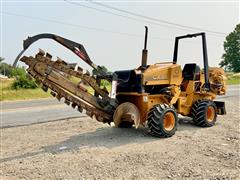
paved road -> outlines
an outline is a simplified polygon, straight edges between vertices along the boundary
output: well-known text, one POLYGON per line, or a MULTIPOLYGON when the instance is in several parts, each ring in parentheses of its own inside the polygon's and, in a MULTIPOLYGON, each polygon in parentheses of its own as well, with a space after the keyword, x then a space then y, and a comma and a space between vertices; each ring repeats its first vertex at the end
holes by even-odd
POLYGON ((1 105, 1 120, 0 127, 8 127, 22 125, 30 124, 35 123, 46 122, 55 120, 59 120, 69 118, 74 118, 78 117, 85 116, 85 115, 72 108, 61 102, 55 99, 40 99, 38 100, 16 101, 2 102, 1 105))
MULTIPOLYGON (((7 127, 37 123, 63 119, 70 118, 80 117, 85 116, 85 115, 77 111, 66 105, 62 102, 59 103, 57 100, 53 99, 43 99, 39 100, 18 101, 10 102, 2 102, 1 105, 1 120, 0 127, 7 127)), ((228 86, 227 95, 223 96, 218 97, 219 100, 227 101, 229 97, 233 97, 239 98, 240 88, 239 84, 234 86, 228 86)))
POLYGON ((236 97, 238 100, 240 97, 240 85, 228 85, 227 88, 227 94, 223 96, 219 96, 216 98, 220 100, 221 99, 226 99, 226 100, 230 97, 236 97))

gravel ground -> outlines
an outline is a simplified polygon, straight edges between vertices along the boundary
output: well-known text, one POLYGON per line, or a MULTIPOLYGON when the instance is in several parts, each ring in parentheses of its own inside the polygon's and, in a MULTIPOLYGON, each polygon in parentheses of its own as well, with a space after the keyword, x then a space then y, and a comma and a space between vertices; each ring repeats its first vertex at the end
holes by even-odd
POLYGON ((240 179, 239 132, 239 97, 230 96, 225 98, 228 114, 225 116, 218 116, 218 120, 215 126, 210 128, 201 128, 193 126, 191 121, 181 120, 178 127, 178 130, 174 136, 170 138, 155 138, 148 135, 143 128, 137 129, 120 129, 109 126, 87 118, 78 118, 61 121, 17 127, 1 129, 1 167, 0 174, 3 179, 195 179, 240 179))

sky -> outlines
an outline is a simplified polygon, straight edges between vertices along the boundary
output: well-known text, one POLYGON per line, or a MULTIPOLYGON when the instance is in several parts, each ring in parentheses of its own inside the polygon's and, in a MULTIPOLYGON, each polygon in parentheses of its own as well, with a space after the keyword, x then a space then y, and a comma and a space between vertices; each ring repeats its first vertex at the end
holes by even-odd
MULTIPOLYGON (((63 0, 40 1, 22 1, 0 0, 1 38, 0 56, 5 58, 6 63, 13 63, 14 59, 22 49, 23 40, 30 36, 42 33, 53 33, 77 42, 83 44, 93 62, 98 65, 104 65, 111 71, 137 68, 141 62, 141 52, 143 48, 145 25, 149 27, 148 50, 148 64, 172 61, 175 37, 191 33, 202 32, 199 30, 181 29, 161 23, 155 21, 147 22, 141 18, 106 8, 90 2, 82 1, 73 1, 69 0, 72 4, 63 0), (101 12, 91 8, 101 9, 112 13, 112 14, 101 12), (80 5, 91 7, 86 8, 80 5), (138 20, 131 19, 136 17, 138 20), (113 15, 117 14, 121 16, 113 15)), ((233 31, 236 25, 240 22, 239 1, 213 1, 198 1, 192 0, 184 1, 171 0, 167 1, 99 1, 101 3, 121 9, 153 18, 211 31, 216 31, 224 34, 217 34, 206 32, 209 62, 209 66, 218 66, 223 52, 223 44, 226 35, 233 31)), ((33 55, 37 53, 40 48, 52 54, 54 58, 59 57, 71 63, 78 62, 83 68, 89 68, 78 57, 68 50, 55 42, 51 40, 40 40, 34 44, 26 51, 25 55, 33 55)), ((182 65, 194 62, 202 66, 203 65, 201 39, 199 38, 182 40, 179 45, 179 50, 178 63, 182 65)))

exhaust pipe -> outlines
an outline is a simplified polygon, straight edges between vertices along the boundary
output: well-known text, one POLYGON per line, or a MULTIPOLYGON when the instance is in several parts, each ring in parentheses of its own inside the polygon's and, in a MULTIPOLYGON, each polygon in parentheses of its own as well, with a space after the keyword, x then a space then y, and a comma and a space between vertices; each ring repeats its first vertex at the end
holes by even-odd
POLYGON ((148 28, 149 27, 145 26, 145 34, 144 49, 142 51, 142 61, 141 68, 145 69, 147 66, 147 56, 148 52, 147 47, 147 40, 148 32, 148 28))

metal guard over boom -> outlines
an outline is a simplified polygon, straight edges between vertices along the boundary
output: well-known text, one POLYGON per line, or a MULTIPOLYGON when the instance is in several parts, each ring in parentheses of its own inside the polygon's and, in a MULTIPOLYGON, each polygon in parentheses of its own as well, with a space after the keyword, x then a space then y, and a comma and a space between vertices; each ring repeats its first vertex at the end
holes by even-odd
POLYGON ((31 45, 35 42, 41 39, 52 39, 54 40, 65 47, 70 50, 84 61, 98 72, 101 76, 105 77, 109 77, 111 75, 109 74, 108 74, 104 71, 103 71, 101 67, 93 63, 87 53, 83 45, 65 38, 59 36, 54 34, 46 33, 42 33, 44 34, 39 34, 32 37, 28 37, 27 39, 23 41, 23 49, 20 53, 16 58, 14 62, 13 66, 16 67, 16 65, 21 56, 29 47, 31 45))
POLYGON ((117 76, 113 73, 109 73, 104 71, 101 67, 93 63, 89 57, 83 45, 59 36, 52 34, 40 34, 32 37, 28 37, 23 43, 23 49, 20 53, 16 58, 13 65, 15 68, 19 59, 29 66, 27 70, 29 74, 42 84, 42 89, 47 91, 49 87, 52 91, 51 94, 59 100, 64 97, 65 103, 69 105, 72 104, 72 107, 78 107, 78 110, 82 112, 83 109, 85 109, 87 114, 91 117, 95 116, 97 120, 104 122, 109 122, 111 121, 114 110, 118 104, 116 99, 109 95, 110 94, 106 88, 106 87, 101 88, 100 86, 102 78, 112 83, 112 81, 116 81, 117 76), (58 58, 57 61, 52 61, 52 56, 49 54, 41 50, 34 58, 25 56, 20 59, 22 55, 32 44, 41 39, 52 39, 65 47, 70 50, 84 61, 94 69, 96 70, 97 74, 96 76, 91 76, 89 72, 83 73, 83 69, 80 67, 76 70, 69 66, 68 63, 58 58), (79 78, 80 82, 77 84, 72 83, 65 75, 72 76, 79 78), (92 87, 94 91, 94 95, 88 92, 87 91, 83 84, 86 84, 92 87))

